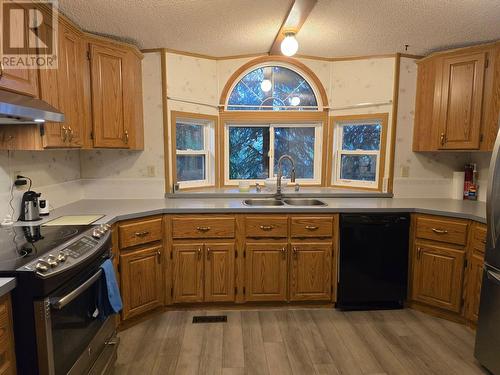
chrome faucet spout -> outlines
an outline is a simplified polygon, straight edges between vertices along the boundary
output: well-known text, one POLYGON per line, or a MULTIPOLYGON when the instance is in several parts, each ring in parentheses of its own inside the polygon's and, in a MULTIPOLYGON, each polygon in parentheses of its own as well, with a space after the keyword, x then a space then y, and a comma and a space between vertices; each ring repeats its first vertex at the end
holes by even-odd
POLYGON ((280 157, 278 161, 278 167, 277 184, 277 188, 276 193, 275 195, 277 199, 281 199, 282 197, 282 193, 281 180, 283 175, 282 168, 282 164, 283 160, 289 160, 292 166, 291 174, 290 179, 291 177, 291 182, 294 183, 296 179, 295 164, 294 159, 290 156, 285 154, 280 157))

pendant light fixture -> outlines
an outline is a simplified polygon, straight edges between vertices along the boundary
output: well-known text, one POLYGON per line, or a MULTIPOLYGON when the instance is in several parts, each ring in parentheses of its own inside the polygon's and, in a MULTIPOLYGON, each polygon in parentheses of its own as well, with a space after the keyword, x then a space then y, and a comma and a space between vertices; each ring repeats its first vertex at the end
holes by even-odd
POLYGON ((290 56, 288 57, 295 55, 298 50, 298 42, 295 36, 296 34, 295 30, 288 30, 284 33, 285 37, 281 43, 281 52, 286 56, 290 56))

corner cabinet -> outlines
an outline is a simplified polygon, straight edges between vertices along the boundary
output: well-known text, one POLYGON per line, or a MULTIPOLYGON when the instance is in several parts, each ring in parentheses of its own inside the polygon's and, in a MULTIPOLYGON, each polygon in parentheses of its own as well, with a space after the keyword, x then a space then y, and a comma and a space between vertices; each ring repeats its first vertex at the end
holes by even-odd
POLYGON ((436 53, 418 62, 418 72, 414 130, 413 151, 475 150, 486 151, 492 150, 496 134, 498 118, 500 107, 500 61, 499 57, 500 43, 495 43, 436 53))

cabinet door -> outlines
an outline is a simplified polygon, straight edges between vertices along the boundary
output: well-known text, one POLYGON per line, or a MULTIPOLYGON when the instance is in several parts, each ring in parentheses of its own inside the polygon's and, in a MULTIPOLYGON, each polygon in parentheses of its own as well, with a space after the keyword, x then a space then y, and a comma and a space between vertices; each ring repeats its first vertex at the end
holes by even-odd
POLYGON ((297 243, 291 243, 292 252, 291 261, 290 284, 290 300, 296 301, 305 300, 331 300, 331 274, 332 268, 331 263, 332 247, 332 243, 297 243))
MULTIPOLYGON (((38 71, 35 69, 17 69, 7 68, 0 62, 0 89, 4 89, 33 97, 38 97, 39 93, 38 90, 38 71)), ((25 31, 24 35, 25 39, 24 48, 19 48, 17 53, 22 54, 27 52, 29 32, 28 31, 28 22, 25 22, 25 31)), ((25 11, 24 20, 28 20, 28 11, 26 8, 25 11)))
POLYGON ((413 299, 433 306, 460 313, 461 305, 465 255, 464 251, 446 247, 426 244, 421 244, 417 243, 414 250, 413 281, 413 299))
POLYGON ((465 315, 468 320, 475 322, 477 322, 478 318, 480 299, 482 281, 483 273, 483 266, 484 262, 482 257, 477 255, 473 255, 469 264, 467 272, 467 281, 466 302, 465 315))
POLYGON ((442 68, 441 104, 439 118, 440 139, 439 143, 441 149, 479 149, 483 94, 483 87, 486 53, 476 53, 463 56, 444 58, 442 68))
POLYGON ((123 299, 123 307, 122 316, 124 320, 155 308, 161 305, 162 301, 162 277, 161 256, 162 248, 157 246, 134 251, 120 255, 121 279, 121 291, 123 299))
POLYGON ((203 243, 194 243, 192 244, 174 244, 173 247, 173 299, 174 303, 202 302, 204 297, 203 284, 203 243))
POLYGON ((124 88, 126 76, 126 52, 119 49, 94 44, 90 43, 91 65, 92 105, 94 147, 113 148, 128 148, 129 134, 128 129, 126 129, 126 117, 125 99, 127 95, 124 88))
POLYGON ((288 244, 285 242, 269 242, 265 243, 246 243, 246 257, 245 261, 246 275, 245 293, 247 301, 285 301, 287 289, 287 270, 288 244))
POLYGON ((234 271, 235 257, 235 252, 234 243, 206 243, 205 248, 205 301, 210 302, 225 302, 234 301, 235 293, 235 275, 234 271))

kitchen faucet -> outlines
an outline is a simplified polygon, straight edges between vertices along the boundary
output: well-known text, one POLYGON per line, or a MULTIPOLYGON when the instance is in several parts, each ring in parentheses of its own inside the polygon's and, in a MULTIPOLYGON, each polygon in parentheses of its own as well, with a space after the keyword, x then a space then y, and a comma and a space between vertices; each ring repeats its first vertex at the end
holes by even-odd
POLYGON ((293 184, 295 181, 296 176, 295 169, 295 163, 292 157, 288 155, 283 155, 279 158, 278 163, 278 167, 277 184, 277 188, 275 196, 276 199, 280 199, 282 198, 282 194, 281 181, 283 173, 282 170, 282 161, 285 159, 289 160, 292 165, 291 176, 290 175, 291 181, 293 184))

